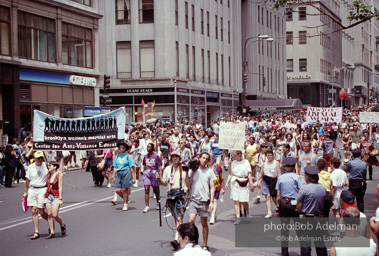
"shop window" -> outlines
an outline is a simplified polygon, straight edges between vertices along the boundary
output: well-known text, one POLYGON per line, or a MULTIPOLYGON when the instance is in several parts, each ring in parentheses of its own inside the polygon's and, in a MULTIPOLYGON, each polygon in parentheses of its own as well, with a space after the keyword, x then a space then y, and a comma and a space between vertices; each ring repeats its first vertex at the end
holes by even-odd
POLYGON ((141 41, 140 44, 140 76, 141 78, 146 77, 155 77, 155 56, 154 41, 141 41))
POLYGON ((55 62, 55 20, 23 12, 19 12, 18 15, 18 39, 19 57, 29 59, 41 61, 51 62, 55 62))
POLYGON ((71 0, 71 1, 79 3, 84 5, 91 6, 92 6, 91 0, 71 0))
POLYGON ((299 71, 302 72, 307 71, 307 59, 303 58, 305 59, 299 59, 299 71))
POLYGON ((93 53, 92 44, 92 31, 93 30, 66 23, 62 23, 62 62, 69 65, 90 68, 92 68, 92 59, 93 53))
POLYGON ((130 24, 130 0, 116 0, 116 24, 130 24))
POLYGON ((287 72, 293 72, 293 59, 287 59, 287 72))
POLYGON ((154 1, 152 0, 139 0, 139 22, 142 23, 154 23, 154 1))
POLYGON ((0 54, 3 55, 10 55, 10 17, 9 8, 3 7, 0 6, 0 54))
POLYGON ((132 65, 131 56, 131 43, 129 42, 117 42, 116 44, 117 66, 117 78, 131 78, 132 76, 131 63, 132 65))

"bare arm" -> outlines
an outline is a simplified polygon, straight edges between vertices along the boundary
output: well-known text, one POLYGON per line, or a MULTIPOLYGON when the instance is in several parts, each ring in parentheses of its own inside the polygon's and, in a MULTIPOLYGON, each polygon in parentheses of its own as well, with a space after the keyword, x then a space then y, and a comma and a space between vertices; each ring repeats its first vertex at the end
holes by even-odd
POLYGON ((304 203, 297 201, 297 202, 296 208, 300 214, 302 207, 302 205, 304 203))

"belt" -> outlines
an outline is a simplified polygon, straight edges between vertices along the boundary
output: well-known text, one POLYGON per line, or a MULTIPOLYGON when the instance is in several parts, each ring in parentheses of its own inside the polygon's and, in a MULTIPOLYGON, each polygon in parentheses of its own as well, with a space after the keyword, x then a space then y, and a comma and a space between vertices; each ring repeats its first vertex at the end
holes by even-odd
POLYGON ((235 176, 237 178, 242 178, 240 179, 248 178, 248 176, 242 176, 232 175, 235 176))
POLYGON ((39 187, 31 186, 32 188, 37 189, 42 188, 46 188, 48 186, 39 187))

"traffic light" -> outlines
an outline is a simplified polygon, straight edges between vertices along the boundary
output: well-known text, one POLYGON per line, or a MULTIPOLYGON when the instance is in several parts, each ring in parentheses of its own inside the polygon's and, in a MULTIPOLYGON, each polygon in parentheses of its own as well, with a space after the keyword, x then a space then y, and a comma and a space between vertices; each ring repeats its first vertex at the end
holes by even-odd
POLYGON ((246 72, 243 76, 243 83, 246 84, 247 84, 247 76, 246 72))
POLYGON ((105 90, 110 88, 110 75, 108 75, 104 74, 104 92, 105 90))

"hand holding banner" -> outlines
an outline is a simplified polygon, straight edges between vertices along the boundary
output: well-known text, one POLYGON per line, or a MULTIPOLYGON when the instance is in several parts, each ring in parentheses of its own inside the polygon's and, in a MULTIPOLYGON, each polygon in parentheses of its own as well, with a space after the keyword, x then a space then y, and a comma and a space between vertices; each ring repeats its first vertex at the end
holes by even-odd
POLYGON ((221 149, 238 150, 243 150, 244 148, 245 134, 245 124, 243 123, 230 123, 222 122, 220 123, 219 144, 219 148, 221 149))

